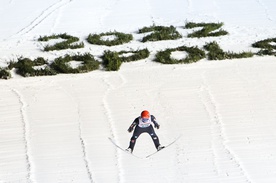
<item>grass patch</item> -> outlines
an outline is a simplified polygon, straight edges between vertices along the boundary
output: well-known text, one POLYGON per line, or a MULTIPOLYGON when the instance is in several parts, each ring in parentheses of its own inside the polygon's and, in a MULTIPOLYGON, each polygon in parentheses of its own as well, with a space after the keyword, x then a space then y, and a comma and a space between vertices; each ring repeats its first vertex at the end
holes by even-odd
POLYGON ((84 48, 84 44, 83 42, 79 43, 71 44, 79 41, 79 38, 77 37, 72 36, 65 33, 62 34, 48 36, 44 36, 39 38, 38 41, 41 41, 46 42, 52 39, 59 39, 57 38, 65 39, 65 41, 60 42, 53 45, 47 45, 44 47, 44 51, 62 50, 67 49, 73 49, 84 48))
POLYGON ((276 56, 276 38, 271 38, 263 40, 257 42, 251 45, 255 48, 261 48, 261 50, 256 54, 261 56, 264 55, 272 55, 276 56), (272 44, 270 43, 274 43, 274 45, 272 44))
POLYGON ((119 70, 122 63, 122 57, 121 59, 118 53, 119 52, 114 52, 107 50, 106 50, 101 58, 102 58, 103 62, 103 66, 105 67, 107 71, 117 71, 119 70))
POLYGON ((93 55, 89 54, 90 53, 87 53, 83 54, 79 54, 71 56, 69 55, 68 54, 63 57, 59 57, 54 60, 54 62, 49 66, 59 73, 84 73, 95 70, 99 68, 99 62, 94 59, 93 55), (69 63, 70 61, 74 61, 81 62, 80 65, 75 68, 71 67, 69 63))
POLYGON ((11 61, 8 67, 10 69, 15 68, 17 69, 16 73, 24 77, 38 76, 55 75, 57 74, 53 69, 48 66, 48 64, 44 58, 40 57, 37 58, 33 60, 26 58, 20 57, 16 63, 11 61), (40 68, 35 68, 35 66, 40 66, 40 68))
POLYGON ((148 57, 150 53, 148 49, 141 49, 143 50, 131 51, 124 51, 118 52, 119 56, 122 60, 122 62, 128 62, 135 61, 147 58, 148 57), (128 56, 122 56, 120 55, 125 54, 128 53, 133 53, 132 55, 128 56))
POLYGON ((238 53, 228 52, 224 52, 220 47, 217 42, 212 42, 207 44, 203 47, 209 52, 207 55, 208 60, 219 60, 232 59, 247 58, 252 57, 255 55, 251 52, 244 52, 238 53))
POLYGON ((186 22, 185 28, 190 29, 198 27, 204 27, 200 30, 192 32, 194 33, 188 34, 188 37, 192 38, 211 37, 216 37, 226 35, 228 34, 228 32, 222 29, 220 29, 223 25, 223 23, 200 23, 188 22, 187 24, 186 22))
POLYGON ((10 79, 11 78, 11 74, 9 70, 5 68, 0 68, 0 79, 10 79))
POLYGON ((132 39, 133 41, 133 36, 131 34, 127 34, 114 31, 116 32, 110 32, 98 34, 89 34, 87 41, 91 44, 101 45, 112 46, 119 45, 130 42, 132 39), (105 36, 115 36, 115 38, 111 40, 106 39, 108 40, 101 39, 105 36))
POLYGON ((144 37, 143 36, 142 42, 153 41, 170 40, 175 40, 181 38, 182 38, 181 34, 178 32, 174 26, 168 26, 170 27, 162 26, 157 26, 153 25, 149 27, 144 27, 138 30, 140 31, 137 32, 142 33, 144 33, 153 32, 148 35, 144 37))
POLYGON ((205 58, 205 52, 200 49, 197 47, 191 47, 181 46, 181 47, 170 49, 165 49, 167 50, 157 52, 155 61, 165 64, 174 64, 185 63, 183 64, 193 63, 205 58), (182 59, 177 59, 171 58, 171 53, 175 51, 184 51, 188 53, 188 55, 186 58, 182 59))
POLYGON ((148 50, 149 49, 141 49, 143 50, 131 51, 125 51, 115 52, 107 50, 106 50, 102 56, 103 63, 102 63, 104 67, 107 71, 117 71, 119 70, 122 63, 124 62, 128 62, 135 61, 147 58, 148 57, 150 53, 148 50), (127 54, 130 53, 132 54, 129 56, 123 56, 123 54, 127 54))

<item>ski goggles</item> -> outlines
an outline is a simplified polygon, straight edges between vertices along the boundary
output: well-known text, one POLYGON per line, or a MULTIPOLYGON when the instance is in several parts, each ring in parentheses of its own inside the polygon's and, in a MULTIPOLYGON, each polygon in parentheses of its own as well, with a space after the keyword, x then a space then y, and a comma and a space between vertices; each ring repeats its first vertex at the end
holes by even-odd
POLYGON ((142 118, 142 122, 144 122, 144 123, 149 121, 149 118, 142 118))

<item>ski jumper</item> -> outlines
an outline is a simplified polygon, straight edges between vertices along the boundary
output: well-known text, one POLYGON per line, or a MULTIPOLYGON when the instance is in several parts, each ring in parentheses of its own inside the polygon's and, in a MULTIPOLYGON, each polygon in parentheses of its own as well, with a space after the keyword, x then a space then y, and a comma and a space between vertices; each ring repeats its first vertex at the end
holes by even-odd
POLYGON ((131 132, 135 126, 134 132, 130 140, 129 148, 133 151, 136 141, 137 138, 143 133, 148 133, 151 137, 153 141, 156 148, 157 150, 159 146, 160 145, 158 136, 156 134, 154 130, 153 126, 158 129, 160 125, 157 123, 156 118, 152 115, 150 115, 150 118, 145 120, 144 118, 140 117, 140 116, 135 119, 129 128, 128 131, 131 132))

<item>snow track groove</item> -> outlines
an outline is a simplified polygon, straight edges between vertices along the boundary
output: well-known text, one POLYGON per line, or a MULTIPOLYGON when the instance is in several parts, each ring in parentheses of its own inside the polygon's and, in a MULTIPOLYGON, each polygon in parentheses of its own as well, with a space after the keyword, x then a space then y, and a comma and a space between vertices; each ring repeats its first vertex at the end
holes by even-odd
POLYGON ((207 79, 204 72, 202 75, 202 84, 200 88, 200 97, 207 113, 210 118, 211 124, 210 129, 211 131, 212 145, 211 147, 213 152, 214 164, 215 172, 218 177, 219 181, 224 182, 231 182, 234 180, 230 178, 233 177, 237 183, 237 179, 239 179, 239 182, 245 182, 250 183, 252 182, 247 174, 246 170, 242 166, 241 162, 227 145, 227 136, 224 130, 224 125, 221 119, 218 107, 212 92, 208 84, 207 79))
MULTIPOLYGON (((110 108, 110 106, 108 102, 108 97, 109 95, 115 88, 110 81, 110 79, 113 75, 110 76, 111 77, 105 76, 103 79, 103 81, 107 86, 108 88, 105 93, 103 99, 103 104, 107 118, 108 125, 109 125, 111 137, 115 140, 116 144, 118 140, 117 139, 115 130, 115 126, 114 121, 112 117, 112 112, 110 108)), ((115 156, 117 161, 118 173, 117 182, 122 182, 123 178, 123 171, 121 158, 119 152, 120 151, 117 147, 116 150, 116 154, 115 156)))
POLYGON ((26 179, 28 183, 30 183, 35 182, 33 176, 34 171, 33 168, 34 167, 32 162, 31 159, 31 144, 30 126, 27 117, 27 111, 26 113, 27 104, 24 99, 24 98, 21 93, 17 90, 15 89, 11 89, 11 90, 18 98, 19 102, 21 106, 21 112, 20 110, 22 121, 23 134, 23 138, 25 149, 25 154, 27 166, 27 174, 26 179))
POLYGON ((89 160, 87 156, 87 150, 85 140, 83 137, 83 131, 81 114, 80 105, 78 101, 76 101, 74 97, 68 92, 64 89, 64 92, 68 94, 71 98, 74 103, 75 103, 77 111, 78 119, 78 129, 79 137, 78 137, 80 141, 82 153, 83 155, 83 159, 88 176, 89 179, 91 183, 95 182, 94 181, 93 178, 93 174, 89 165, 89 160))

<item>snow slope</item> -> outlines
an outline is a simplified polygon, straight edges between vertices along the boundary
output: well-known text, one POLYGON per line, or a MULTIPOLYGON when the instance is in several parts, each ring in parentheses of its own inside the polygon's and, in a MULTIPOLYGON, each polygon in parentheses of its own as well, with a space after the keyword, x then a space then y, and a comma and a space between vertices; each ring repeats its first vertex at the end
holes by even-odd
MULTIPOLYGON (((213 0, 208 3, 203 0, 171 1, 143 0, 137 1, 113 0, 58 0, 36 1, 2 0, 0 9, 0 65, 4 66, 11 60, 21 55, 33 58, 40 56, 52 58, 74 51, 65 51, 45 53, 40 50, 44 46, 35 39, 41 35, 67 32, 84 40, 89 33, 115 30, 132 33, 138 38, 135 32, 139 28, 153 24, 178 26, 184 38, 174 41, 165 41, 142 44, 134 40, 131 44, 110 48, 114 50, 147 47, 152 53, 149 59, 131 63, 123 64, 118 72, 107 72, 99 70, 84 74, 26 78, 22 78, 15 75, 9 80, 0 80, 0 183, 30 182, 37 183, 75 182, 80 183, 93 182, 97 183, 116 182, 161 182, 202 183, 227 182, 274 183, 276 179, 276 112, 276 57, 254 57, 249 59, 231 60, 217 62, 203 60, 197 63, 188 65, 162 65, 151 61, 155 52, 164 48, 182 45, 196 45, 201 46, 207 41, 216 40, 223 49, 234 51, 255 50, 250 46, 253 42, 276 36, 276 13, 274 9, 276 2, 267 0, 219 1, 213 0), (147 159, 138 159, 117 149, 107 139, 111 136, 121 147, 127 147, 131 136, 126 130, 133 120, 145 108, 155 115, 161 126, 157 133, 162 144, 167 144, 177 136, 183 134, 176 144, 147 159), (187 21, 224 22, 224 27, 231 35, 217 38, 189 39, 185 37, 189 30, 180 29, 187 21)), ((155 151, 149 135, 141 135, 136 145, 134 153, 143 156, 155 151)), ((88 51, 97 56, 102 53, 105 47, 93 46, 86 43, 85 48, 77 51, 83 52, 88 51)))

